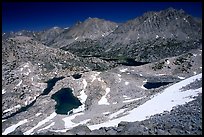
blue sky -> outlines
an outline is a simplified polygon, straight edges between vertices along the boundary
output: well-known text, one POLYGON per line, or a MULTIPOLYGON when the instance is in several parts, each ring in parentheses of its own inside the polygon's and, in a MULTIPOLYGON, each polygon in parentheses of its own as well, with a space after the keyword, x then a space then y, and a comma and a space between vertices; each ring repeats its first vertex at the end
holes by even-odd
POLYGON ((182 9, 192 16, 198 17, 202 17, 202 2, 2 2, 2 31, 4 32, 24 30, 41 30, 50 28, 55 26, 64 27, 68 27, 75 24, 78 21, 83 21, 89 17, 95 17, 104 19, 116 22, 124 22, 142 15, 144 12, 151 11, 156 11, 163 10, 167 8, 172 7, 176 9, 182 9))

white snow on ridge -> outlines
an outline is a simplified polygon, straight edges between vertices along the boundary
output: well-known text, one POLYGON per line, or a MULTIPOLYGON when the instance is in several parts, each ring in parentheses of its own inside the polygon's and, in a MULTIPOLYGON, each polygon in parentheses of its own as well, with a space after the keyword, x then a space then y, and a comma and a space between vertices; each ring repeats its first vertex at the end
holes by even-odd
POLYGON ((23 133, 25 135, 29 135, 37 128, 41 126, 52 119, 57 115, 54 111, 52 114, 43 120, 41 121, 35 126, 29 130, 23 133))
POLYGON ((98 129, 101 127, 105 127, 116 126, 122 121, 129 121, 127 122, 140 121, 144 120, 149 116, 164 112, 165 111, 170 111, 173 107, 178 105, 182 105, 195 99, 189 97, 193 96, 197 96, 199 94, 197 93, 202 93, 202 87, 197 89, 192 89, 184 91, 181 92, 180 89, 184 86, 185 86, 193 82, 197 79, 201 79, 202 77, 202 73, 197 75, 196 75, 181 81, 167 88, 161 93, 159 93, 153 96, 153 98, 152 98, 143 104, 136 108, 130 111, 129 110, 129 114, 122 117, 116 119, 110 120, 106 122, 94 125, 88 125, 88 126, 91 130, 98 129))
POLYGON ((7 128, 5 130, 2 134, 2 135, 6 135, 12 132, 19 126, 29 121, 26 119, 23 120, 18 122, 18 123, 7 128))
POLYGON ((110 92, 110 88, 106 88, 106 92, 104 96, 102 96, 102 97, 98 102, 99 105, 109 105, 108 100, 107 102, 106 95, 110 92))

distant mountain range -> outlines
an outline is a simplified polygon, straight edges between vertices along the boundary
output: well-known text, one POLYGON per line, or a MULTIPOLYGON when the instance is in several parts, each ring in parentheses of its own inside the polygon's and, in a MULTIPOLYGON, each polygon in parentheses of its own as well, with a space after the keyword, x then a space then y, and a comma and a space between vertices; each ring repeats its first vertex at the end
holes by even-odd
POLYGON ((59 48, 69 51, 80 56, 97 56, 113 58, 132 58, 138 61, 149 61, 149 62, 158 60, 167 56, 171 57, 179 54, 188 52, 191 49, 197 48, 200 46, 202 37, 202 20, 191 16, 187 14, 182 10, 177 10, 172 8, 168 8, 168 9, 157 12, 153 12, 153 11, 145 13, 141 16, 121 24, 96 18, 88 18, 83 22, 79 22, 67 29, 56 27, 43 31, 39 32, 21 31, 16 33, 4 34, 3 37, 12 37, 18 35, 30 36, 46 45, 50 47, 59 48))

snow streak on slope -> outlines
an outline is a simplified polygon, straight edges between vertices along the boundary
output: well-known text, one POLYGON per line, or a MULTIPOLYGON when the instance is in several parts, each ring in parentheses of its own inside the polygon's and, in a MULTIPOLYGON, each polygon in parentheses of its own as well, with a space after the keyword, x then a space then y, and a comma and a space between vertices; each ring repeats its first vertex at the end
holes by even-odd
POLYGON ((24 135, 30 135, 33 131, 47 122, 54 118, 57 114, 54 112, 52 114, 43 120, 39 122, 36 126, 25 132, 24 131, 24 135))
POLYGON ((106 98, 107 94, 110 92, 110 88, 106 88, 106 92, 104 96, 102 96, 102 97, 98 102, 99 105, 109 105, 109 103, 106 98))
POLYGON ((128 115, 115 119, 99 124, 93 125, 88 125, 88 126, 91 130, 98 129, 101 127, 106 127, 115 126, 122 121, 134 122, 135 121, 141 121, 146 119, 146 117, 160 113, 165 112, 163 111, 168 111, 172 110, 173 107, 178 105, 182 105, 195 99, 191 98, 199 93, 202 93, 202 87, 201 87, 197 89, 191 89, 184 91, 181 92, 181 88, 193 82, 197 79, 201 79, 202 77, 202 73, 197 75, 196 75, 181 81, 167 88, 161 93, 159 93, 155 95, 149 100, 140 106, 130 111, 128 115))
POLYGON ((27 119, 23 119, 25 120, 20 121, 16 124, 11 126, 6 129, 5 130, 2 134, 2 135, 6 135, 12 132, 19 126, 29 121, 27 119))

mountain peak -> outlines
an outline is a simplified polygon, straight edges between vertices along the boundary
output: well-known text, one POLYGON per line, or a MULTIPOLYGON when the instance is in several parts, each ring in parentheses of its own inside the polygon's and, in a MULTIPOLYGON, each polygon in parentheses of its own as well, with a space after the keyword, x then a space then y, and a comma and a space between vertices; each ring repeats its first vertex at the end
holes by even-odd
POLYGON ((92 18, 93 17, 88 17, 85 21, 85 22, 88 21, 96 21, 103 20, 96 17, 92 18))

